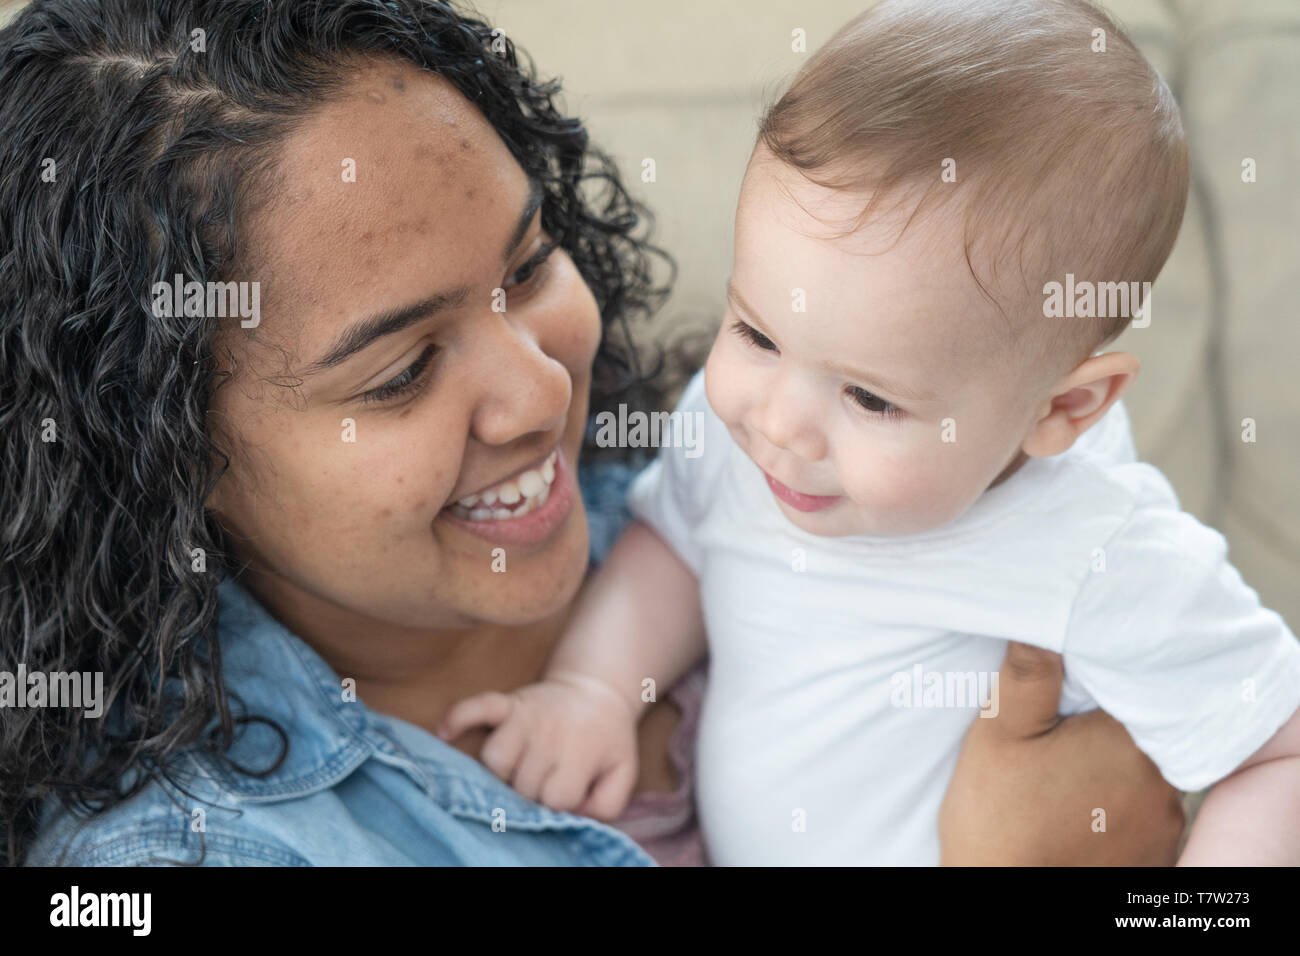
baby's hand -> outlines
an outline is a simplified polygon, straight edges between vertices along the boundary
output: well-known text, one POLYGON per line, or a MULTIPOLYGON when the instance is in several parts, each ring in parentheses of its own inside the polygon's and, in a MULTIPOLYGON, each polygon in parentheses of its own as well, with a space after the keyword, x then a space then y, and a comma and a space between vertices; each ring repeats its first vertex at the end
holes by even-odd
POLYGON ((609 821, 616 819, 626 806, 637 778, 636 714, 614 689, 599 680, 580 674, 556 673, 537 683, 525 686, 512 693, 488 692, 465 698, 451 707, 438 726, 438 736, 449 742, 475 726, 495 727, 481 749, 479 761, 512 786, 520 794, 555 809, 609 821))

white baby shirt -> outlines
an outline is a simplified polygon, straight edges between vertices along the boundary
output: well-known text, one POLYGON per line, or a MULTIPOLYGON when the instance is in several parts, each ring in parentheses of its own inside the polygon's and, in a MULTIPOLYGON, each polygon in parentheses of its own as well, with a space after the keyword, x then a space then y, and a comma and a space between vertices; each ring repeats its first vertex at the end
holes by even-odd
POLYGON ((1031 459, 955 521, 936 531, 902 537, 818 537, 793 526, 780 511, 759 468, 741 451, 707 403, 702 370, 687 386, 676 411, 705 416, 699 448, 664 447, 628 492, 631 511, 663 537, 699 578, 711 661, 696 751, 697 802, 703 835, 714 863, 721 865, 935 865, 940 857, 936 817, 966 731, 979 713, 996 711, 996 676, 1009 638, 1059 651, 1066 662, 1062 714, 1101 706, 1122 723, 1174 787, 1195 792, 1223 778, 1263 745, 1300 705, 1300 642, 1227 562, 1225 538, 1180 510, 1172 488, 1156 468, 1136 461, 1126 413, 1120 402, 1062 456, 1031 459))

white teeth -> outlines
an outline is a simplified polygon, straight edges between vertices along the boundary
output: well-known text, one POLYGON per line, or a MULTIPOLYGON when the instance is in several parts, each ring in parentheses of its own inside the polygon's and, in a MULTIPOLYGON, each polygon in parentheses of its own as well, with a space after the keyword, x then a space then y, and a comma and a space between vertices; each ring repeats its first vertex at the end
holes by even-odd
POLYGON ((518 480, 519 484, 519 490, 525 496, 531 498, 535 497, 549 484, 540 472, 533 470, 528 470, 522 474, 518 480))
POLYGON ((553 451, 539 467, 527 470, 514 479, 458 500, 453 507, 472 520, 497 520, 520 517, 539 507, 547 501, 554 480, 558 451, 553 451), (512 508, 501 506, 517 506, 512 508))

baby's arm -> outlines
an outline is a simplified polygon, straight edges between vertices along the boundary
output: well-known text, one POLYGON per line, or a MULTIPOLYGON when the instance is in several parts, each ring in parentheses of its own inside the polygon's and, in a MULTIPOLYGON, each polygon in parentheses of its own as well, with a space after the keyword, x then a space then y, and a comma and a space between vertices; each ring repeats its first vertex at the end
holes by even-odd
POLYGON ((1183 866, 1216 865, 1263 865, 1300 866, 1300 711, 1297 711, 1268 742, 1206 796, 1178 865, 1183 866))
POLYGON ((556 649, 544 675, 548 678, 565 674, 601 681, 622 698, 639 718, 642 707, 643 680, 654 679, 656 690, 668 688, 703 655, 706 645, 697 578, 665 542, 647 524, 634 520, 619 538, 587 589, 565 636, 556 649))
POLYGON ((439 727, 439 736, 451 740, 472 726, 495 726, 483 747, 479 760, 523 795, 559 809, 611 820, 622 812, 635 784, 637 771, 636 724, 643 711, 643 681, 651 678, 657 691, 669 687, 703 655, 706 645, 697 578, 664 541, 645 524, 634 520, 619 538, 590 583, 563 638, 557 646, 539 682, 509 694, 487 693, 464 699, 450 709, 439 727))

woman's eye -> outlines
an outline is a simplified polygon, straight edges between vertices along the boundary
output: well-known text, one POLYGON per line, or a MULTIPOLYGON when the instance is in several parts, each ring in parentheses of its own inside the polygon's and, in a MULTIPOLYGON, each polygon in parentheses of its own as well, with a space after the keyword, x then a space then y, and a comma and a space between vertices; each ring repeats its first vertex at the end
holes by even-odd
POLYGON ((547 242, 542 247, 510 276, 504 288, 511 288, 525 284, 537 276, 550 257, 558 248, 556 244, 547 242))
POLYGON ((738 318, 731 326, 732 331, 750 344, 766 351, 777 351, 775 344, 767 337, 738 318))
POLYGON ((852 399, 861 407, 870 412, 888 417, 897 417, 902 415, 903 411, 896 406, 862 388, 855 386, 848 386, 846 390, 852 399))
POLYGON ((362 394, 361 398, 364 403, 383 403, 416 391, 423 385, 427 378, 424 374, 434 356, 439 350, 438 346, 429 344, 412 364, 388 382, 362 394))

